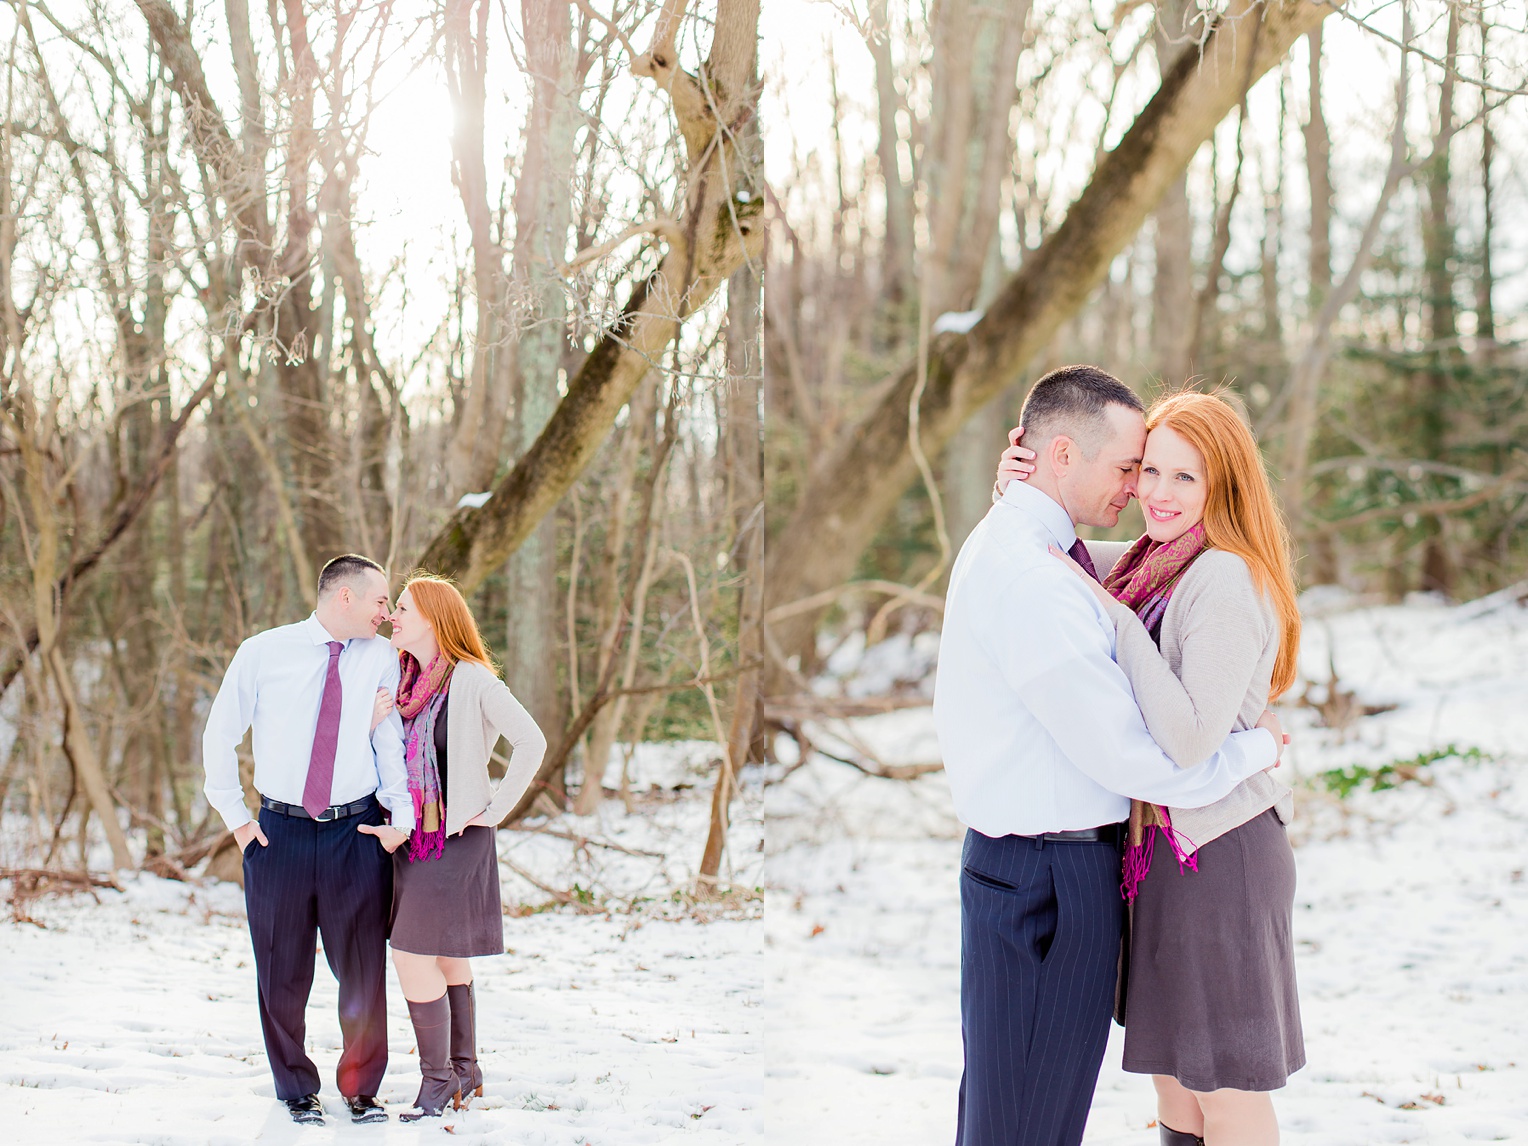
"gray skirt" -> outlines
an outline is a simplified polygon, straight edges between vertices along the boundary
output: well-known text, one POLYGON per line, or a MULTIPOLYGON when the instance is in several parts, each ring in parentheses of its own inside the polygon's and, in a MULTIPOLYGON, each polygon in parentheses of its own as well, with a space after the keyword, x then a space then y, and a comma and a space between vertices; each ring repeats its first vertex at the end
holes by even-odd
POLYGON ((1198 871, 1181 870, 1162 836, 1155 839, 1150 872, 1141 883, 1133 911, 1123 1064, 1125 1071, 1173 1076, 1189 1090, 1208 1092, 1223 1088, 1251 1091, 1277 1090, 1305 1061, 1291 934, 1295 873, 1293 854, 1282 825, 1271 809, 1198 850, 1198 871))
POLYGON ((431 861, 408 861, 406 844, 393 853, 394 879, 389 942, 395 949, 416 954, 462 958, 502 954, 505 949, 494 828, 476 825, 446 839, 441 855, 431 861))

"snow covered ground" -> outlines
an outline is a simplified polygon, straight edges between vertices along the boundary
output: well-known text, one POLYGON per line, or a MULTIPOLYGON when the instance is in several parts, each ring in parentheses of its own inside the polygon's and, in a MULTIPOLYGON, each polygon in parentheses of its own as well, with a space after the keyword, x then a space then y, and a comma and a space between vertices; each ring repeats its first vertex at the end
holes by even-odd
MULTIPOLYGON (((1310 680, 1327 680, 1329 649, 1344 688, 1395 710, 1358 719, 1343 732, 1314 726, 1310 709, 1285 706, 1294 768, 1306 779, 1298 797, 1296 935, 1308 1063, 1275 1098, 1287 1145, 1528 1142, 1528 680, 1528 611, 1504 595, 1455 608, 1422 599, 1397 607, 1362 608, 1340 598, 1310 599, 1302 668, 1310 680), (1329 769, 1403 761, 1450 746, 1489 754, 1424 766, 1425 780, 1338 800, 1312 778, 1329 769)), ((942 773, 897 783, 815 756, 767 792, 765 1090, 767 1136, 770 1143, 925 1144, 951 1141, 960 1068, 958 871, 961 836, 942 773)), ((1150 1080, 1119 1070, 1121 1031, 1115 1028, 1090 1118, 1088 1146, 1145 1146, 1156 1141, 1150 1080)), ((890 764, 937 759, 929 709, 855 719, 839 729, 890 764)), ((873 671, 889 679, 907 675, 878 662, 873 671)))
MULTIPOLYGON (((508 910, 505 955, 475 961, 485 1096, 445 1122, 458 1142, 615 1146, 689 1141, 727 1146, 757 1140, 762 1132, 763 957, 761 912, 762 798, 757 777, 745 776, 729 838, 730 877, 741 893, 719 905, 696 906, 688 897, 704 838, 715 746, 642 746, 632 763, 633 815, 613 798, 593 817, 562 817, 537 832, 500 832, 503 889, 508 910), (544 910, 553 898, 537 884, 562 891, 577 886, 584 907, 544 910)), ((321 958, 308 1013, 309 1052, 319 1067, 331 1116, 325 1128, 297 1128, 275 1100, 259 1031, 254 974, 240 888, 215 882, 199 886, 139 875, 98 896, 46 897, 25 905, 36 923, 0 922, 0 1143, 38 1143, 399 1143, 440 1141, 442 1122, 351 1126, 333 1084, 340 1047, 336 987, 321 958)), ((389 984, 389 1066, 380 1099, 405 1110, 418 1088, 418 1065, 405 1007, 393 981, 389 984)))
MULTIPOLYGON (((764 905, 746 895, 701 912, 685 897, 703 839, 712 750, 701 744, 638 749, 627 766, 633 813, 613 798, 593 818, 566 818, 499 838, 507 907, 505 956, 477 961, 487 1094, 450 1125, 457 1140, 536 1144, 777 1143, 799 1146, 949 1142, 959 1073, 957 880, 960 833, 941 774, 892 783, 816 755, 766 792, 749 776, 735 807, 728 861, 735 886, 766 886, 764 905), (549 907, 552 889, 576 889, 585 909, 549 907)), ((1311 600, 1303 670, 1324 682, 1330 661, 1362 702, 1397 706, 1338 730, 1315 727, 1310 709, 1288 707, 1293 767, 1305 777, 1297 824, 1299 969, 1310 1063, 1275 1100, 1293 1146, 1528 1141, 1528 715, 1528 611, 1503 597, 1451 608, 1422 599, 1397 608, 1361 608, 1345 600, 1311 600), (1421 768, 1423 780, 1338 800, 1313 779, 1326 769, 1402 762, 1452 745, 1463 754, 1421 768)), ((439 1124, 297 1129, 273 1099, 256 1017, 253 972, 239 889, 135 877, 122 890, 29 902, 35 923, 0 922, 0 1143, 438 1142, 439 1124)), ((812 731, 839 754, 869 750, 888 763, 924 763, 937 757, 928 710, 910 709, 812 731)), ((1154 1143, 1150 1082, 1120 1071, 1117 1031, 1092 1109, 1089 1146, 1154 1143)), ((848 643, 834 669, 844 695, 920 691, 930 642, 926 635, 862 652, 848 643)), ((318 971, 308 1030, 331 1108, 339 1037, 332 976, 318 971)), ((406 1014, 394 989, 389 1017, 392 1058, 381 1098, 396 1109, 411 1101, 418 1076, 406 1014)), ((0 835, 0 867, 16 863, 10 823, 0 835)))

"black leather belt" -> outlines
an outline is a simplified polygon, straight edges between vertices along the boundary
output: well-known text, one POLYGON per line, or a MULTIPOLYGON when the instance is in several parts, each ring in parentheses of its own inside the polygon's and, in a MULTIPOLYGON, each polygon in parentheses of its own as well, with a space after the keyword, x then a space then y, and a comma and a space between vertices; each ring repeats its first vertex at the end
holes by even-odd
POLYGON ((375 806, 376 802, 372 796, 347 804, 328 807, 315 817, 300 805, 288 804, 261 796, 261 806, 278 814, 294 818, 315 820, 319 822, 328 822, 363 813, 375 806))
POLYGON ((1018 836, 1017 838, 1033 840, 1039 842, 1101 842, 1119 845, 1124 841, 1129 824, 1122 822, 1091 828, 1042 833, 1029 836, 1018 836))

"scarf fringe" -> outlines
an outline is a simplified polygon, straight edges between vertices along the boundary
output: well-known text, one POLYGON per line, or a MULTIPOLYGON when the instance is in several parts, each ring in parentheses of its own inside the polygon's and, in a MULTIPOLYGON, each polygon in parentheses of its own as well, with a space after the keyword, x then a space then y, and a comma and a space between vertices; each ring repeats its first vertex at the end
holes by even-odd
POLYGON ((1154 832, 1151 828, 1147 828, 1140 843, 1129 843, 1126 848, 1123 861, 1123 878, 1120 887, 1122 898, 1128 903, 1133 903, 1136 898, 1140 884, 1150 870, 1152 860, 1154 832))
POLYGON ((432 831, 425 831, 424 800, 423 791, 411 790, 415 816, 415 828, 409 839, 408 857, 411 863, 439 858, 442 853, 446 836, 443 810, 437 802, 435 809, 437 828, 432 831))
POLYGON ((1127 903, 1133 903, 1137 896, 1140 884, 1149 872, 1152 863, 1154 835, 1158 832, 1162 834, 1179 866, 1179 872, 1198 871, 1197 849, 1191 853, 1180 842, 1189 839, 1172 827, 1169 811, 1164 807, 1159 809, 1164 822, 1148 826, 1139 844, 1131 843, 1126 848, 1123 861, 1123 877, 1120 889, 1122 897, 1127 903))
POLYGON ((408 785, 415 813, 415 829, 410 838, 408 861, 419 862, 439 858, 443 851, 446 834, 444 802, 437 765, 434 737, 437 719, 449 686, 450 675, 449 668, 438 686, 427 695, 415 713, 405 718, 405 761, 408 785))

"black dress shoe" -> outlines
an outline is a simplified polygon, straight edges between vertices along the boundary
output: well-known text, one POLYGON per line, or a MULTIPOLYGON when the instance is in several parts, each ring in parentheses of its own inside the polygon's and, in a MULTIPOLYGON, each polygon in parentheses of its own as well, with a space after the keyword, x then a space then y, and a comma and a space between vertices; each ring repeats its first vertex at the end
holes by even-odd
POLYGON ((373 1096, 346 1096, 344 1100, 351 1113, 353 1123, 357 1124, 385 1122, 389 1119, 385 1109, 373 1096))
POLYGON ((324 1125, 323 1109, 316 1094, 310 1094, 298 1099, 289 1099, 285 1101, 293 1121, 300 1124, 324 1125))

